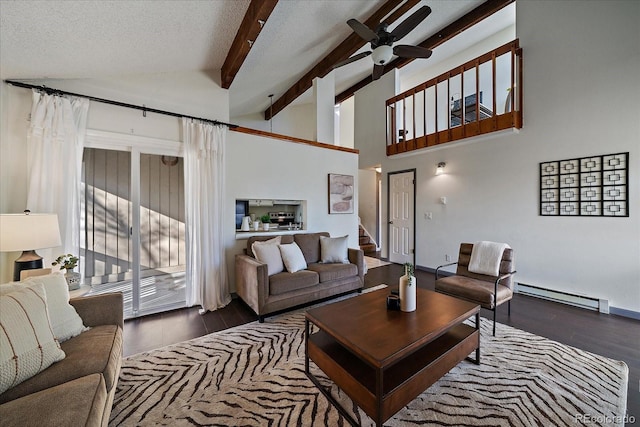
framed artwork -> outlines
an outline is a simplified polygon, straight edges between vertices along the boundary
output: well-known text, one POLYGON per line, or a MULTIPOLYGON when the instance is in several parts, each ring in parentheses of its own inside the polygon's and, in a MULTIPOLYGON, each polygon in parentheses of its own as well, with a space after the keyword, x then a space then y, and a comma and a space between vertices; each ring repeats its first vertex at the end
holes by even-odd
POLYGON ((629 217, 628 185, 629 159, 629 152, 545 162, 540 164, 540 207, 539 216, 586 216, 629 217))
POLYGON ((332 174, 328 175, 329 214, 349 214, 354 212, 354 203, 353 199, 354 191, 354 176, 350 175, 332 174))

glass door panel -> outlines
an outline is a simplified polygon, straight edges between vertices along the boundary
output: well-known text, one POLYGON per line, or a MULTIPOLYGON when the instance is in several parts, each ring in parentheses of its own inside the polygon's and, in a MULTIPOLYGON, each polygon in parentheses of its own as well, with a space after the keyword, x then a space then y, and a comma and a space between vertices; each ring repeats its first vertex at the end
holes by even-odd
POLYGON ((131 226, 130 173, 131 157, 129 152, 95 149, 85 149, 83 161, 83 176, 84 196, 82 200, 83 224, 82 249, 85 283, 95 285, 132 278, 131 259, 131 237, 130 232, 131 226))
POLYGON ((140 154, 140 312, 157 311, 161 308, 172 308, 185 304, 185 265, 186 261, 185 248, 184 187, 184 179, 183 158, 150 154, 140 154))

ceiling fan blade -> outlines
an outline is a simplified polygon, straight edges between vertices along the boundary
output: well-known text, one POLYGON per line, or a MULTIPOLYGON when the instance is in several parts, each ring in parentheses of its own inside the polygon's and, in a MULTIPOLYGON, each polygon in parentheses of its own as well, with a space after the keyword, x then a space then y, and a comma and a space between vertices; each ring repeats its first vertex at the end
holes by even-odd
POLYGON ((333 69, 346 65, 368 56, 373 52, 370 51, 366 51, 353 56, 348 58, 333 65, 333 69))
POLYGON ((378 80, 382 75, 384 71, 384 65, 375 64, 373 68, 372 80, 378 80))
POLYGON ((404 45, 398 45, 393 47, 393 54, 400 57, 407 58, 429 58, 432 54, 432 50, 418 46, 404 45))
POLYGON ((348 19, 347 23, 354 31, 357 34, 363 39, 369 42, 376 40, 378 40, 378 35, 372 30, 365 25, 361 23, 355 19, 348 19))
POLYGON ((391 35, 394 36, 396 41, 404 37, 426 18, 431 12, 431 8, 427 6, 423 6, 402 22, 391 32, 391 35))

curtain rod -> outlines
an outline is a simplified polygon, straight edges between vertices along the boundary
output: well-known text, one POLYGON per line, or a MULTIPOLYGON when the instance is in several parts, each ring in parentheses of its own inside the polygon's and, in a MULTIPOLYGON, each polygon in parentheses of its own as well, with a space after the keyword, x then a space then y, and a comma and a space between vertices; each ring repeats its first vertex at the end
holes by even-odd
POLYGON ((24 88, 37 89, 43 91, 48 94, 65 95, 80 97, 83 97, 93 101, 113 105, 140 110, 141 110, 146 118, 146 112, 150 112, 160 114, 176 117, 183 117, 191 119, 199 120, 217 125, 222 125, 233 129, 238 127, 238 125, 223 122, 216 120, 207 119, 156 109, 144 106, 140 106, 107 99, 84 95, 60 90, 47 87, 43 85, 39 86, 11 80, 4 80, 5 83, 15 86, 24 88))

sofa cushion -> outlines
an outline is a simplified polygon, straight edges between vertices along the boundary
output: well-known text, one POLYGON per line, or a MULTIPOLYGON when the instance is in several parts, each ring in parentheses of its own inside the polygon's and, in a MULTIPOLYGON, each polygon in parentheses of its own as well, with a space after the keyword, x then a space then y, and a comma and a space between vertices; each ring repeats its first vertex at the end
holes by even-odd
POLYGON ((323 283, 335 280, 352 277, 358 275, 358 267, 354 264, 333 263, 329 264, 320 263, 308 264, 308 270, 314 271, 318 273, 320 282, 323 283))
MULTIPOLYGON (((458 275, 450 276, 439 279, 435 282, 435 290, 445 294, 450 294, 463 299, 480 302, 481 306, 492 310, 496 305, 493 298, 494 288, 494 283, 458 275)), ((497 288, 497 297, 498 305, 512 298, 513 292, 507 287, 499 284, 497 288)))
MULTIPOLYGON (((250 236, 247 240, 246 254, 251 257, 255 258, 255 254, 252 250, 253 243, 258 242, 262 242, 270 240, 274 238, 273 236, 250 236)), ((281 241, 279 242, 282 244, 288 244, 294 241, 292 235, 280 235, 281 241)))
POLYGON ((294 234, 294 240, 300 248, 306 260, 307 264, 319 262, 320 258, 320 236, 324 236, 329 237, 329 233, 325 232, 321 232, 317 233, 310 233, 294 234))
POLYGON ((15 399, 59 384, 91 374, 98 373, 104 375, 105 385, 108 393, 116 383, 120 368, 122 355, 122 331, 117 325, 105 325, 94 327, 61 344, 62 349, 66 354, 66 358, 62 361, 54 364, 39 374, 25 381, 0 395, 0 403, 15 399))
POLYGON ((320 236, 321 257, 320 262, 325 263, 340 263, 347 264, 350 262, 348 258, 348 235, 334 238, 324 236, 320 236))
POLYGON ((306 270, 302 270, 294 273, 284 272, 273 275, 269 279, 269 291, 270 295, 278 295, 287 293, 293 291, 318 285, 319 281, 319 275, 315 272, 306 270))
POLYGON ((281 241, 281 236, 276 237, 265 241, 257 241, 253 243, 251 247, 256 259, 262 263, 267 264, 268 275, 270 276, 274 274, 282 272, 284 268, 283 260, 278 246, 281 241))
POLYGON ((65 354, 53 334, 48 315, 44 286, 40 284, 35 284, 0 296, 0 395, 45 370, 54 363, 64 359, 65 354))
POLYGON ((108 397, 103 377, 97 373, 92 375, 85 376, 0 405, 0 418, 2 427, 17 426, 15 427, 48 425, 51 426, 101 426, 103 419, 108 397))
POLYGON ((16 282, 0 285, 0 295, 38 283, 41 283, 44 287, 50 323, 55 337, 60 343, 65 341, 70 338, 79 334, 86 329, 81 318, 76 311, 74 307, 69 304, 69 295, 68 286, 65 277, 61 274, 56 273, 46 275, 29 277, 21 282, 16 282))
POLYGON ((284 245, 278 245, 282 258, 282 260, 288 272, 293 273, 303 270, 307 268, 307 264, 305 260, 304 256, 298 245, 295 242, 290 244, 284 245))

